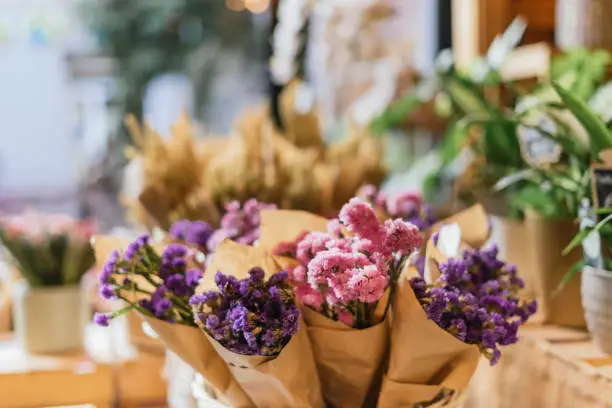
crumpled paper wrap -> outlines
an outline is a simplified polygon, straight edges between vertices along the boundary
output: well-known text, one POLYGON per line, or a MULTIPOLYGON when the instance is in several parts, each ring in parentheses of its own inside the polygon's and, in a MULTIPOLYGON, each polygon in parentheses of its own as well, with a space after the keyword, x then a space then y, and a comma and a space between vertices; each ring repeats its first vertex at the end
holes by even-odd
MULTIPOLYGON (((435 402, 451 400, 466 389, 478 365, 480 354, 477 346, 464 343, 429 319, 410 286, 409 279, 418 272, 411 266, 399 279, 392 306, 389 365, 382 386, 378 404, 378 408, 385 408, 411 406, 430 406, 435 402)), ((481 206, 474 206, 434 226, 435 231, 445 224, 458 223, 462 233, 462 247, 468 247, 472 245, 482 246, 488 239, 489 231, 486 214, 481 206)), ((441 251, 437 249, 430 238, 427 245, 428 261, 432 280, 437 279, 440 275, 437 265, 447 259, 441 251)))
MULTIPOLYGON (((338 408, 351 408, 375 405, 375 400, 383 370, 388 346, 389 328, 388 321, 384 320, 377 325, 364 329, 351 328, 340 322, 332 320, 307 307, 301 307, 314 353, 324 398, 329 407, 338 408)), ((303 231, 326 231, 327 219, 301 211, 279 210, 266 210, 261 212, 261 234, 259 244, 262 249, 272 251, 279 243, 293 241, 303 231)), ((287 258, 280 261, 287 262, 287 258)))
MULTIPOLYGON (((233 376, 248 395, 255 407, 306 407, 321 408, 325 407, 322 396, 313 353, 305 326, 302 321, 298 332, 281 351, 278 356, 252 356, 242 355, 229 351, 214 339, 208 338, 213 347, 227 364, 233 376)), ((249 269, 260 266, 268 276, 281 270, 280 266, 272 256, 260 248, 238 244, 226 239, 217 248, 207 268, 207 272, 198 287, 197 293, 215 289, 214 276, 217 271, 233 275, 238 279, 247 278, 249 269)))

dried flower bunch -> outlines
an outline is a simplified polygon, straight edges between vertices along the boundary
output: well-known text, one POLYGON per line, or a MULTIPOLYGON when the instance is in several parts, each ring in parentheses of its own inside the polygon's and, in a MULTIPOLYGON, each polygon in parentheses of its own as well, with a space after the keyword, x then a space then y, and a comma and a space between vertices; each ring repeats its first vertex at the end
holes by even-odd
POLYGON ((122 255, 116 250, 110 255, 104 266, 100 275, 100 296, 108 300, 119 299, 127 303, 125 307, 110 314, 96 313, 95 322, 102 326, 108 326, 111 320, 133 309, 147 316, 174 323, 195 326, 193 312, 188 301, 193 295, 204 269, 197 252, 183 245, 170 243, 161 254, 150 244, 148 235, 143 235, 129 245, 122 255))
POLYGON ((182 219, 203 219, 214 225, 219 222, 219 214, 216 207, 212 205, 207 191, 203 187, 204 170, 211 159, 223 149, 225 142, 214 138, 199 139, 195 138, 195 130, 186 113, 182 113, 172 129, 170 137, 167 141, 146 124, 141 128, 132 115, 125 119, 135 145, 125 152, 130 160, 137 160, 141 161, 143 184, 137 203, 123 199, 132 217, 142 224, 147 225, 155 224, 167 229, 172 222, 182 219), (154 218, 152 223, 150 217, 154 218))
POLYGON ((172 130, 171 138, 166 141, 146 125, 141 130, 132 117, 127 119, 128 126, 137 147, 128 151, 128 156, 133 160, 142 160, 144 184, 137 203, 127 203, 134 217, 141 223, 147 225, 156 224, 167 230, 172 223, 182 219, 201 219, 216 227, 220 221, 220 213, 227 202, 236 200, 242 203, 252 198, 276 204, 281 208, 302 209, 322 214, 332 213, 353 196, 359 187, 365 183, 379 184, 387 172, 382 162, 383 144, 366 129, 351 127, 348 135, 340 142, 327 146, 323 142, 314 110, 306 115, 290 114, 289 104, 295 96, 291 93, 282 95, 284 121, 288 134, 280 134, 272 122, 267 108, 247 112, 238 118, 234 132, 221 142, 210 138, 196 140, 193 126, 184 114, 172 130), (299 123, 308 122, 308 135, 299 123))
POLYGON ((418 250, 422 242, 421 234, 415 226, 400 219, 388 220, 381 225, 371 205, 363 200, 354 198, 341 209, 338 219, 330 221, 327 233, 311 232, 299 238, 296 242, 279 245, 276 250, 277 254, 294 258, 298 263, 289 270, 291 278, 296 287, 296 293, 299 301, 334 320, 339 320, 351 327, 366 328, 378 323, 384 317, 391 301, 394 286, 409 255, 418 250), (384 299, 386 303, 382 304, 383 312, 378 308, 379 302, 384 299))
POLYGON ((498 259, 498 247, 494 245, 484 249, 465 249, 460 258, 451 258, 438 266, 441 274, 437 281, 428 285, 422 277, 412 278, 411 283, 417 298, 424 308, 429 318, 460 340, 470 344, 475 344, 494 366, 502 355, 499 347, 513 344, 518 341, 517 332, 520 325, 536 312, 537 306, 536 301, 524 302, 519 299, 518 293, 524 286, 524 282, 517 274, 516 267, 498 259))
POLYGON ((191 298, 191 302, 195 311, 196 322, 202 329, 223 346, 232 352, 244 355, 276 356, 298 331, 300 313, 295 301, 293 291, 288 281, 288 274, 283 271, 272 275, 266 281, 264 270, 256 267, 249 270, 249 277, 239 280, 232 276, 225 275, 221 272, 216 273, 215 280, 218 290, 204 292, 191 298))
POLYGON ((35 213, 25 213, 18 216, 6 216, 0 218, 0 242, 11 255, 22 275, 31 286, 47 286, 70 285, 78 284, 81 278, 95 263, 94 254, 89 242, 91 237, 95 230, 94 222, 87 220, 81 221, 73 219, 64 215, 47 215, 35 213))
POLYGON ((434 225, 438 220, 435 214, 432 206, 425 204, 421 194, 414 192, 406 192, 389 198, 384 192, 380 191, 373 185, 365 185, 359 191, 357 196, 367 201, 373 206, 376 211, 380 211, 384 217, 400 218, 416 226, 422 231, 427 229, 434 225))

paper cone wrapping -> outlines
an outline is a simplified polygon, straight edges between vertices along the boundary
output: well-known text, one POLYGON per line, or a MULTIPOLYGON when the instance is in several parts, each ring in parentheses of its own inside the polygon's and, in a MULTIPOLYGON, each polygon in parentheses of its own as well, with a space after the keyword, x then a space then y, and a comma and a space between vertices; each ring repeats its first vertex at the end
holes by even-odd
MULTIPOLYGON (((418 403, 424 406, 434 406, 457 397, 467 386, 477 367, 480 356, 477 346, 464 343, 429 319, 410 286, 409 277, 417 275, 414 267, 409 267, 399 280, 392 305, 392 321, 390 339, 390 352, 388 369, 382 385, 378 407, 385 408, 411 406, 418 403)), ((490 230, 486 213, 482 205, 476 205, 437 223, 431 230, 438 231, 444 224, 457 223, 461 231, 461 249, 483 246, 489 238, 490 230)), ((447 258, 433 243, 431 239, 427 243, 428 262, 430 273, 426 279, 436 280, 440 275, 436 263, 444 262, 447 258)))
MULTIPOLYGON (((307 331, 303 322, 301 322, 302 327, 276 357, 238 355, 226 349, 214 339, 209 338, 211 344, 230 368, 232 375, 253 402, 254 406, 263 408, 270 407, 288 408, 293 407, 325 407, 321 393, 320 384, 307 331)), ((233 275, 239 280, 248 276, 248 271, 254 267, 261 267, 268 276, 281 270, 280 266, 276 261, 264 248, 241 245, 229 240, 224 240, 217 248, 197 289, 197 293, 215 289, 214 276, 217 271, 233 275)))
POLYGON ((329 319, 315 311, 305 307, 303 312, 319 374, 324 398, 330 408, 358 408, 364 406, 369 393, 378 391, 380 380, 379 376, 385 359, 385 355, 388 345, 389 330, 387 321, 383 321, 375 326, 365 329, 353 329, 340 322, 329 319))
POLYGON ((585 328, 584 313, 582 306, 580 290, 581 278, 579 273, 571 279, 565 288, 559 293, 554 293, 564 276, 572 267, 583 258, 581 249, 577 248, 566 256, 561 255, 563 250, 578 232, 578 226, 571 220, 555 220, 543 218, 532 212, 527 212, 525 216, 525 224, 527 239, 523 248, 528 253, 529 274, 531 287, 538 303, 538 312, 534 317, 534 321, 544 323, 581 328, 585 328))
POLYGON ((212 338, 210 340, 217 352, 227 363, 233 376, 253 402, 254 406, 263 408, 268 407, 288 408, 299 407, 325 408, 310 343, 305 326, 303 326, 298 332, 276 357, 256 356, 247 356, 234 353, 226 349, 212 338))
POLYGON ((466 388, 478 365, 480 353, 476 346, 467 344, 459 340, 429 319, 410 286, 408 279, 402 278, 398 283, 392 307, 392 324, 391 328, 389 366, 383 382, 378 403, 378 408, 408 407, 414 404, 433 401, 449 390, 459 392, 466 388))
POLYGON ((228 367, 224 361, 214 349, 206 335, 197 328, 167 322, 141 315, 144 321, 147 322, 167 347, 197 372, 201 374, 214 390, 219 401, 232 407, 254 407, 253 403, 247 395, 241 388, 233 377, 228 367))

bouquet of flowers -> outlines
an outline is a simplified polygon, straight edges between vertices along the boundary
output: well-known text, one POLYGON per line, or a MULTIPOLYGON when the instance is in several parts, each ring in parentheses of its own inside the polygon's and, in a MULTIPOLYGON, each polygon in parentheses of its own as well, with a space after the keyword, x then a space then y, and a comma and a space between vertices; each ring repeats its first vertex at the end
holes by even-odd
MULTIPOLYGON (((391 328, 389 365, 383 381, 378 406, 385 407, 410 406, 419 402, 451 398, 466 387, 477 366, 480 354, 490 359, 492 365, 496 364, 501 354, 499 347, 515 343, 519 326, 535 312, 536 302, 520 302, 517 292, 525 285, 517 275, 516 268, 498 259, 497 248, 473 249, 463 239, 459 248, 447 245, 458 237, 448 237, 444 243, 436 231, 427 244, 426 273, 420 274, 413 268, 398 282, 396 295, 393 303, 394 319, 391 328)), ((461 232, 470 230, 469 226, 486 224, 486 216, 481 208, 472 208, 456 215, 452 225, 458 226, 461 232)), ((488 229, 483 229, 484 234, 478 239, 473 234, 470 240, 483 244, 488 238, 488 229)))
POLYGON ((0 218, 0 241, 13 258, 22 275, 32 287, 68 285, 78 284, 83 275, 94 265, 95 259, 89 241, 95 229, 93 222, 88 220, 81 221, 72 219, 63 215, 45 215, 33 213, 26 213, 19 216, 6 216, 0 218))
POLYGON ((299 406, 310 407, 324 407, 316 366, 306 328, 302 322, 294 291, 290 284, 288 275, 270 254, 255 247, 241 245, 225 239, 218 247, 211 260, 207 270, 218 272, 205 274, 195 296, 191 299, 196 315, 196 322, 208 337, 214 348, 228 366, 233 376, 252 402, 251 406, 264 407, 276 406, 289 407, 299 406))
POLYGON ((168 347, 202 375, 220 403, 237 407, 368 407, 427 406, 452 400, 464 390, 475 370, 481 353, 496 363, 502 346, 516 342, 518 327, 535 312, 535 303, 520 303, 516 294, 522 285, 515 268, 498 259, 496 248, 481 248, 488 237, 487 217, 479 206, 449 219, 464 232, 458 241, 466 251, 449 253, 448 227, 434 226, 437 231, 427 243, 424 274, 420 275, 410 263, 412 256, 423 249, 423 239, 418 227, 400 218, 381 221, 371 203, 356 197, 343 206, 337 218, 330 220, 302 211, 257 208, 257 238, 238 243, 226 237, 211 251, 208 244, 214 232, 197 222, 173 228, 182 243, 166 243, 164 248, 156 248, 144 236, 128 246, 124 253, 112 252, 102 275, 102 296, 122 299, 128 306, 110 315, 96 315, 97 322, 104 325, 113 317, 127 310, 137 309, 168 347))
MULTIPOLYGON (((95 313, 94 320, 98 325, 108 326, 111 320, 133 310, 137 311, 167 346, 173 352, 191 366, 206 379, 207 383, 217 392, 220 402, 243 407, 251 406, 248 398, 232 377, 227 366, 215 351, 208 340, 197 327, 193 309, 190 302, 204 270, 202 253, 186 245, 171 243, 165 247, 152 245, 149 236, 145 235, 128 244, 123 253, 116 249, 111 252, 103 266, 100 276, 100 296, 109 300, 119 299, 125 303, 124 307, 112 313, 95 313)), ((126 246, 114 239, 96 239, 94 243, 97 258, 101 259, 111 246, 126 246)))

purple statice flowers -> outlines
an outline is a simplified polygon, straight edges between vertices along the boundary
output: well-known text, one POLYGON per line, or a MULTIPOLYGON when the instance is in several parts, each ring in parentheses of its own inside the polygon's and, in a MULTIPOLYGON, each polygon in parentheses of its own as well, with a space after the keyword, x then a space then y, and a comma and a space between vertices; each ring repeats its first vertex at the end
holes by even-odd
POLYGON ((518 293, 524 286, 523 280, 517 276, 517 268, 498 259, 498 248, 494 245, 485 249, 465 250, 460 258, 452 258, 439 265, 441 274, 438 280, 432 284, 426 284, 422 277, 412 278, 411 285, 417 298, 426 311, 427 317, 463 342, 476 345, 494 366, 502 356, 499 347, 517 343, 518 327, 537 311, 536 301, 523 302, 519 300, 518 293))
POLYGON ((298 237, 294 243, 282 243, 275 250, 276 254, 294 258, 298 263, 289 268, 292 282, 296 285, 296 294, 299 301, 329 318, 340 321, 351 327, 366 328, 378 323, 379 316, 375 313, 379 301, 389 292, 388 303, 390 301, 395 283, 406 259, 421 246, 422 236, 414 225, 400 219, 388 220, 381 224, 371 204, 359 198, 354 198, 342 208, 337 219, 331 220, 328 225, 328 232, 312 232, 298 237))
POLYGON ((201 249, 206 249, 210 238, 214 231, 214 230, 208 223, 201 221, 180 220, 173 224, 170 229, 170 236, 175 239, 186 243, 187 244, 196 246, 201 249))
POLYGON ((283 271, 270 276, 266 282, 264 271, 256 266, 249 271, 249 277, 239 280, 232 276, 225 275, 221 272, 216 273, 215 280, 218 290, 195 295, 190 302, 194 309, 197 323, 202 329, 227 349, 235 353, 245 355, 276 356, 298 331, 300 314, 294 299, 293 291, 288 282, 287 272, 283 271))
POLYGON ((222 218, 220 228, 214 231, 207 242, 207 247, 209 252, 214 252, 219 243, 228 238, 240 244, 247 245, 252 245, 259 239, 260 229, 260 211, 266 209, 275 209, 277 205, 260 202, 255 199, 248 199, 242 207, 238 201, 233 201, 225 205, 226 211, 222 218))
POLYGON ((171 322, 195 326, 192 309, 189 304, 189 300, 193 294, 203 273, 203 267, 198 263, 196 254, 187 247, 176 243, 168 245, 161 255, 150 245, 148 235, 143 235, 129 245, 122 255, 116 250, 110 255, 100 274, 100 296, 107 300, 120 299, 127 303, 126 307, 110 314, 96 314, 94 319, 100 326, 108 326, 111 319, 133 309, 152 317, 171 322))
POLYGON ((362 187, 358 193, 359 197, 369 202, 378 211, 383 213, 387 216, 393 218, 400 218, 416 226, 421 230, 426 230, 436 223, 438 219, 435 214, 433 208, 425 203, 421 194, 414 192, 405 192, 395 196, 389 197, 372 185, 367 185, 362 187))

